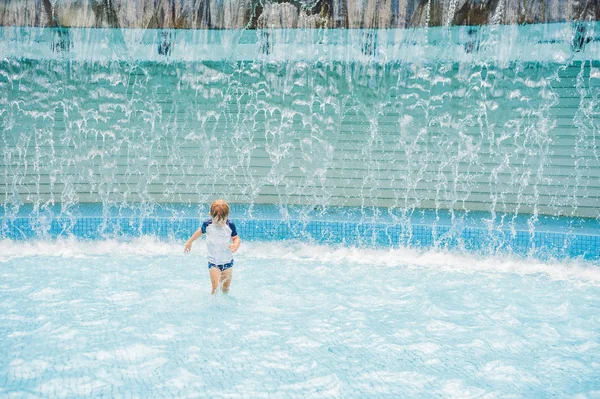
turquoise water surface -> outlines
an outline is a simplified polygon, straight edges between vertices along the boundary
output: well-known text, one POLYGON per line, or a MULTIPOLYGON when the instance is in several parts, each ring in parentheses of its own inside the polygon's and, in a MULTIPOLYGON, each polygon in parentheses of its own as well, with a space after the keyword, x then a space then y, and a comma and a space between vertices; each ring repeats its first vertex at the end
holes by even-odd
POLYGON ((208 397, 215 398, 306 397, 339 398, 402 397, 487 398, 594 397, 600 389, 599 341, 600 269, 579 261, 547 262, 507 257, 486 258, 434 251, 357 249, 303 244, 298 242, 244 243, 236 260, 231 295, 211 297, 203 240, 196 242, 191 255, 182 254, 183 242, 163 242, 141 237, 129 242, 60 240, 56 241, 0 242, 0 353, 0 396, 18 398, 41 397, 124 397, 157 398, 208 397))

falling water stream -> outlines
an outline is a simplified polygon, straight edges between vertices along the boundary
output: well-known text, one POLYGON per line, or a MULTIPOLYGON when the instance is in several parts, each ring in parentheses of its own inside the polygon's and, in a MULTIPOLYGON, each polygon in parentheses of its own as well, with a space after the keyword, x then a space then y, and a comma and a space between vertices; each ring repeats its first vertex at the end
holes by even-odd
MULTIPOLYGON (((9 223, 26 214, 38 235, 48 230, 53 217, 72 220, 63 227, 67 233, 90 202, 104 219, 132 214, 142 218, 161 212, 173 218, 188 216, 181 206, 203 204, 221 197, 241 206, 237 217, 252 217, 259 207, 269 203, 281 219, 297 218, 307 221, 331 211, 365 223, 385 219, 410 235, 415 217, 428 210, 434 227, 441 224, 459 230, 473 213, 488 230, 535 230, 540 218, 564 216, 594 218, 600 217, 600 164, 597 137, 600 132, 600 25, 592 21, 523 25, 499 25, 506 17, 503 3, 490 12, 489 26, 451 26, 452 15, 445 16, 440 26, 404 29, 332 29, 313 23, 316 16, 297 11, 291 4, 266 4, 253 29, 214 30, 9 26, 0 27, 0 95, 1 159, 0 196, 3 206, 3 235, 7 235, 9 223)), ((449 10, 460 9, 453 1, 449 10)))

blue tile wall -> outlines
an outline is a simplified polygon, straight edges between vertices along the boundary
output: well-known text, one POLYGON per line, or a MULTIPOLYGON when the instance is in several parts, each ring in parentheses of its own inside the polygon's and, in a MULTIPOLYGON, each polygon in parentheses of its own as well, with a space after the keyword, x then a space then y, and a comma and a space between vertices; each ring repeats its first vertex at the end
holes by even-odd
MULTIPOLYGON (((485 228, 470 227, 454 228, 449 226, 414 224, 409 227, 391 223, 365 223, 349 221, 313 221, 239 218, 234 220, 240 235, 244 240, 255 241, 304 240, 316 243, 385 248, 390 247, 407 246, 420 248, 459 249, 487 255, 499 253, 512 253, 520 255, 532 255, 539 258, 556 257, 580 257, 593 260, 600 260, 600 230, 598 234, 550 231, 525 231, 495 230, 491 232, 485 228)), ((201 220, 195 217, 168 218, 162 217, 114 217, 84 216, 73 219, 57 217, 43 226, 36 217, 20 216, 11 219, 3 217, 0 232, 1 237, 16 240, 38 238, 51 238, 73 236, 85 239, 130 238, 145 235, 182 240, 186 239, 199 227, 201 220)))

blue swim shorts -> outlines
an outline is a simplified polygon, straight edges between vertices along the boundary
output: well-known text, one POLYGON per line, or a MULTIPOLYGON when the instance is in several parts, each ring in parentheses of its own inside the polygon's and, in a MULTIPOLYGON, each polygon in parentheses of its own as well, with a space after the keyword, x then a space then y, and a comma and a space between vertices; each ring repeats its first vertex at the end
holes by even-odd
POLYGON ((234 262, 233 259, 231 262, 224 264, 219 264, 219 265, 209 262, 208 263, 208 269, 210 269, 212 267, 216 267, 222 272, 232 267, 234 262))

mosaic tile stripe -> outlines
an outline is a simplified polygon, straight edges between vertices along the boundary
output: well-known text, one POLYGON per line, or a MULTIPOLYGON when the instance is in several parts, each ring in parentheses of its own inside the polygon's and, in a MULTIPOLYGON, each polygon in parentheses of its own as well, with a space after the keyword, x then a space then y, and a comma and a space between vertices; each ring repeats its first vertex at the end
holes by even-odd
MULTIPOLYGON (((304 240, 316 243, 385 248, 390 247, 408 246, 420 248, 459 249, 489 255, 497 253, 513 253, 521 255, 530 255, 541 258, 552 257, 580 257, 593 260, 600 260, 600 235, 537 231, 532 234, 528 231, 488 230, 484 228, 466 227, 459 229, 448 226, 412 225, 408 228, 395 224, 342 221, 310 221, 271 219, 242 219, 234 219, 240 235, 245 240, 257 241, 304 240)), ((53 238, 73 236, 86 239, 121 238, 133 238, 141 236, 152 236, 183 240, 190 236, 200 225, 199 218, 119 218, 83 217, 74 220, 57 218, 46 224, 41 223, 38 218, 18 217, 13 219, 4 219, 0 228, 0 236, 11 239, 53 238)))

